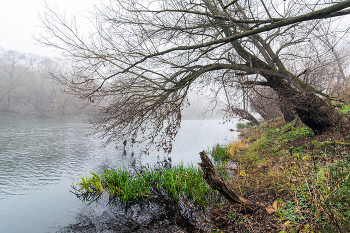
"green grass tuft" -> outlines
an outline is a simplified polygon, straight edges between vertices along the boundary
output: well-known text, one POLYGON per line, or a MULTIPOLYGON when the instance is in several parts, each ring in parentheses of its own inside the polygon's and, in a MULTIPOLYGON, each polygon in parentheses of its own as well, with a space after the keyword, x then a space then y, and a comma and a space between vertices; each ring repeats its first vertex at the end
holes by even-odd
POLYGON ((240 122, 236 124, 237 129, 241 129, 249 127, 248 126, 248 125, 244 123, 240 123, 240 122))
POLYGON ((225 148, 221 147, 218 143, 215 147, 213 147, 211 151, 208 151, 209 155, 210 153, 215 162, 224 162, 230 159, 228 154, 225 148))
POLYGON ((350 115, 350 105, 343 105, 340 111, 341 113, 349 117, 350 115))
POLYGON ((79 182, 77 182, 73 187, 79 194, 94 194, 99 195, 105 192, 114 197, 117 197, 123 203, 128 203, 142 200, 150 196, 155 191, 164 191, 172 198, 178 202, 181 198, 185 198, 193 203, 204 207, 212 203, 216 203, 219 199, 218 193, 210 188, 202 177, 202 170, 198 167, 192 164, 186 167, 181 163, 170 168, 170 166, 153 170, 146 170, 141 173, 131 175, 125 167, 117 169, 109 168, 102 174, 97 174, 93 172, 87 177, 81 177, 79 182))

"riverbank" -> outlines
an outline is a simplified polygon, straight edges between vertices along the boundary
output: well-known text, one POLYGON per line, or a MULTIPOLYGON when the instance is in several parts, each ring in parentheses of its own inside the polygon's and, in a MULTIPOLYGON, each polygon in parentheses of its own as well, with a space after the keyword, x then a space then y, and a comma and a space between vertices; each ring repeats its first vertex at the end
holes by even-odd
POLYGON ((207 185, 201 177, 202 171, 196 166, 185 167, 181 165, 148 170, 136 175, 131 175, 124 169, 119 170, 107 169, 105 174, 93 174, 80 180, 75 187, 79 192, 85 194, 106 192, 126 203, 140 200, 154 195, 155 190, 166 193, 166 197, 181 202, 183 206, 191 211, 196 211, 202 208, 207 216, 206 221, 194 223, 199 231, 222 232, 350 232, 350 184, 349 173, 350 169, 349 146, 349 137, 340 132, 331 132, 318 136, 314 136, 311 130, 304 126, 295 127, 295 121, 287 124, 279 120, 274 120, 244 129, 241 133, 241 139, 224 147, 217 146, 210 152, 220 174, 233 190, 245 198, 266 205, 266 211, 254 211, 247 214, 239 204, 229 204, 207 185), (122 177, 125 177, 123 182, 115 182, 122 177), (137 187, 143 187, 139 192, 137 187), (129 191, 122 189, 128 187, 129 191))
POLYGON ((214 208, 211 213, 213 223, 221 230, 225 232, 350 232, 350 182, 349 175, 350 169, 349 144, 349 136, 340 131, 314 136, 311 130, 306 127, 294 127, 295 122, 286 124, 282 121, 277 120, 268 122, 264 122, 259 126, 250 127, 241 133, 241 143, 251 144, 246 150, 240 153, 229 153, 236 144, 234 143, 226 147, 227 156, 236 162, 235 178, 230 180, 230 186, 245 198, 262 203, 266 206, 267 213, 253 213, 244 215, 239 213, 239 206, 226 205, 214 208))

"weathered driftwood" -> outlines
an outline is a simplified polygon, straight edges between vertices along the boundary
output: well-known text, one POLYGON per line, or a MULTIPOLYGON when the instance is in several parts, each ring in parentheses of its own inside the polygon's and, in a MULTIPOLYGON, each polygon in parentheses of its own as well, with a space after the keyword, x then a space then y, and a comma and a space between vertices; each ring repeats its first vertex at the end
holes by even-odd
POLYGON ((200 152, 200 155, 202 162, 197 164, 201 167, 201 168, 203 172, 203 177, 210 186, 212 189, 217 190, 232 204, 239 203, 243 204, 246 208, 253 210, 257 208, 255 207, 261 206, 260 204, 253 202, 244 198, 233 191, 221 178, 215 169, 213 165, 208 156, 207 156, 205 151, 202 152, 200 152))

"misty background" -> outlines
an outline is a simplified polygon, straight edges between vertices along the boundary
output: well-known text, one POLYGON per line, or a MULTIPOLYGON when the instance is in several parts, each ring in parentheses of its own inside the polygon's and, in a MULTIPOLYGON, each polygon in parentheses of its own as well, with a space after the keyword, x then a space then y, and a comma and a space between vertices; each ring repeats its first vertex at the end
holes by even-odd
MULTIPOLYGON (((42 13, 44 0, 38 0, 28 1, 22 0, 7 1, 0 9, 0 30, 2 35, 0 38, 0 116, 19 117, 41 117, 45 118, 68 117, 86 117, 91 113, 92 109, 85 107, 86 103, 71 95, 67 94, 63 86, 58 83, 53 79, 52 74, 63 68, 61 59, 59 53, 51 48, 44 47, 37 42, 34 38, 40 35, 40 17, 42 13)), ((184 106, 182 113, 183 119, 197 119, 220 118, 222 117, 219 112, 205 111, 210 104, 210 98, 205 95, 198 96, 195 90, 188 95, 189 105, 184 106), (203 111, 207 114, 202 115, 203 111)), ((89 0, 63 0, 59 1, 51 0, 46 2, 61 9, 68 15, 75 14, 77 18, 81 17, 93 7, 93 2, 89 0)))

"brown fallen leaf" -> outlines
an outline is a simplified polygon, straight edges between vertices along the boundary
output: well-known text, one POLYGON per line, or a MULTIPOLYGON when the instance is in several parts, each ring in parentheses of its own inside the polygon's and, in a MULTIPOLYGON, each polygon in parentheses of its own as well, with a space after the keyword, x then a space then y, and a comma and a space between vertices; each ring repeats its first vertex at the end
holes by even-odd
POLYGON ((273 208, 277 210, 278 206, 278 202, 276 201, 275 200, 272 206, 273 208))
POLYGON ((277 211, 276 210, 276 209, 271 206, 267 206, 266 209, 266 211, 269 213, 267 214, 272 214, 277 211))

